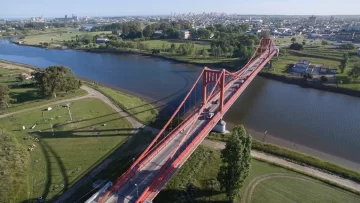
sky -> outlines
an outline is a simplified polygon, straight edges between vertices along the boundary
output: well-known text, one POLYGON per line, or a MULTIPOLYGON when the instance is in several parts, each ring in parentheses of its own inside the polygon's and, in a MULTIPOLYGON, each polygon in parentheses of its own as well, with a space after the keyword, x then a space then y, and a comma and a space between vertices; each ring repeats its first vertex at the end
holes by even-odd
POLYGON ((62 17, 66 14, 70 17, 72 13, 78 16, 112 16, 135 15, 169 15, 172 13, 186 13, 219 12, 243 14, 276 15, 360 15, 360 0, 0 0, 0 18, 22 18, 39 16, 48 17, 62 17))

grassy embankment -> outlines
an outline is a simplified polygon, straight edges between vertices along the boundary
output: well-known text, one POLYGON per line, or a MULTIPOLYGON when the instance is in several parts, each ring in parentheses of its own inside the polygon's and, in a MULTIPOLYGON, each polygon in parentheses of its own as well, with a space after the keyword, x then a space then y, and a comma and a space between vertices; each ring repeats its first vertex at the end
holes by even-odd
POLYGON ((42 46, 43 43, 47 43, 50 45, 46 47, 49 48, 67 48, 63 43, 65 42, 63 41, 74 40, 81 35, 88 34, 93 36, 98 35, 103 35, 112 33, 108 31, 94 32, 85 32, 87 31, 79 32, 74 32, 58 31, 60 32, 56 32, 26 36, 22 39, 21 39, 17 41, 22 41, 24 45, 38 46, 42 46))
POLYGON ((0 61, 0 83, 8 85, 10 90, 9 95, 14 101, 9 104, 9 108, 0 111, 0 115, 3 114, 20 110, 46 104, 52 102, 69 98, 74 97, 86 95, 88 93, 84 90, 80 89, 72 93, 60 93, 57 98, 45 99, 43 97, 37 90, 37 88, 32 85, 30 80, 21 82, 16 78, 22 73, 29 73, 28 69, 27 71, 28 66, 23 66, 19 64, 15 64, 3 61, 0 61))
MULTIPOLYGON (((0 202, 20 202, 34 199, 41 196, 48 200, 53 198, 72 186, 80 178, 87 173, 127 140, 133 129, 129 122, 100 100, 96 99, 85 99, 71 102, 72 122, 67 109, 63 107, 64 104, 50 106, 54 109, 48 112, 43 109, 33 110, 0 119, 0 131, 1 146, 0 153, 5 156, 1 156, 0 173, 5 176, 0 177, 0 184, 9 186, 1 189, 0 202), (36 145, 33 151, 28 151, 32 144, 36 145), (34 139, 39 138, 39 142, 34 139), (29 129, 34 126, 34 129, 29 129)), ((23 87, 27 82, 19 82, 15 77, 27 70, 19 70, 28 66, 3 62, 0 70, 1 74, 0 81, 10 86, 10 96, 17 100, 6 112, 33 107, 48 103, 56 99, 46 100, 37 93, 36 88, 30 85, 23 87)), ((113 95, 126 107, 136 106, 153 109, 150 105, 139 99, 108 89, 107 92, 113 95)), ((150 141, 151 136, 146 132, 139 132, 141 140, 134 140, 131 145, 135 146, 144 140, 150 141)), ((151 120, 151 115, 143 111, 138 114, 141 121, 151 120)), ((87 94, 81 90, 73 94, 67 94, 57 100, 68 98, 80 94, 87 94)), ((156 111, 152 111, 156 117, 156 111)))
MULTIPOLYGON (((253 140, 252 149, 272 154, 277 156, 282 157, 301 164, 304 164, 318 168, 340 176, 360 183, 360 173, 352 170, 347 169, 338 165, 313 157, 305 154, 288 149, 280 147, 276 145, 268 144, 253 140)), ((227 135, 215 133, 211 133, 207 138, 220 141, 227 141, 227 135)))
POLYGON ((46 29, 41 30, 33 29, 29 29, 28 31, 16 30, 12 30, 8 32, 2 33, 0 33, 0 39, 6 37, 24 36, 28 36, 44 34, 50 33, 61 32, 65 32, 69 30, 73 29, 75 28, 48 28, 46 29))
POLYGON ((133 96, 113 89, 111 88, 100 85, 95 85, 91 83, 87 82, 85 82, 85 84, 101 92, 120 108, 122 109, 130 115, 134 117, 139 121, 144 124, 150 124, 154 122, 158 114, 158 111, 153 105, 146 101, 138 97, 133 96))
POLYGON ((27 160, 28 166, 24 163, 25 166, 28 170, 28 178, 26 182, 29 189, 21 191, 24 192, 19 197, 25 197, 32 199, 41 196, 48 199, 52 198, 66 190, 93 167, 95 166, 110 153, 126 141, 132 130, 132 126, 123 118, 100 100, 94 99, 85 99, 72 102, 70 107, 73 120, 71 122, 67 109, 62 106, 66 104, 52 106, 53 110, 49 111, 45 111, 41 109, 31 111, 0 119, 0 128, 9 132, 9 135, 17 139, 23 149, 27 150, 34 142, 36 146, 33 151, 28 151, 29 159, 27 160), (22 126, 25 126, 26 130, 22 130, 22 126), (34 129, 29 129, 34 125, 34 129), (35 138, 40 140, 38 143, 35 138))

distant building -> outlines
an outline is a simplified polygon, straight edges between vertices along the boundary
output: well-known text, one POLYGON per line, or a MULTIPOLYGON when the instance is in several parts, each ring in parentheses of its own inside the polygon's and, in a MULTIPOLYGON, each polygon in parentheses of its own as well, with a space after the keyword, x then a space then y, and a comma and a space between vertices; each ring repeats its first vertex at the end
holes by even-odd
POLYGON ((292 71, 292 72, 301 73, 311 73, 313 70, 313 68, 310 68, 311 63, 310 62, 309 60, 300 60, 293 66, 292 71))
POLYGON ((161 37, 162 35, 163 37, 163 30, 156 30, 152 35, 152 37, 153 39, 157 39, 161 37))
POLYGON ((28 80, 32 78, 33 78, 33 76, 27 73, 22 73, 21 75, 26 79, 24 80, 28 80))
POLYGON ((78 22, 78 17, 73 14, 71 18, 68 18, 67 14, 66 16, 65 14, 65 18, 55 18, 54 20, 61 22, 78 22))
POLYGON ((309 22, 313 24, 316 24, 317 18, 316 20, 316 16, 310 16, 309 18, 309 22))
POLYGON ((263 24, 263 20, 259 19, 253 19, 252 21, 251 19, 251 24, 255 25, 257 27, 261 26, 263 24))
POLYGON ((183 39, 189 39, 190 35, 190 31, 188 30, 180 30, 180 37, 183 39))
POLYGON ((330 22, 334 22, 335 18, 336 17, 332 16, 330 18, 330 22))
POLYGON ((97 38, 96 41, 96 43, 107 43, 109 40, 110 39, 104 38, 97 38))

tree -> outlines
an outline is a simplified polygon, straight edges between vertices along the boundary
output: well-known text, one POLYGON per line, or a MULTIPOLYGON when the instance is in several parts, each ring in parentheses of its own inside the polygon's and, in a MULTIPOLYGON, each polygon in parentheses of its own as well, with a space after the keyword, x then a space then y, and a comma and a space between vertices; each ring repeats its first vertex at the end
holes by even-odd
POLYGON ((21 83, 23 83, 26 79, 24 75, 22 74, 20 74, 18 78, 21 83))
POLYGON ((63 66, 50 66, 43 71, 41 72, 36 72, 35 75, 35 79, 37 82, 41 93, 45 96, 52 96, 56 97, 58 92, 64 92, 75 91, 75 90, 80 88, 81 84, 80 80, 78 80, 70 69, 63 66))
POLYGON ((289 48, 295 50, 302 50, 303 49, 303 45, 298 43, 295 43, 291 44, 289 48))
POLYGON ((343 55, 343 59, 340 64, 339 67, 339 68, 341 72, 341 73, 345 73, 344 72, 348 64, 349 57, 348 53, 344 53, 343 55))
POLYGON ((353 69, 352 67, 351 71, 349 71, 348 75, 354 79, 356 79, 360 77, 360 63, 356 63, 358 64, 354 64, 353 69))
POLYGON ((328 82, 328 78, 325 76, 321 76, 320 78, 321 82, 325 83, 328 82))
POLYGON ((171 45, 170 52, 174 54, 176 51, 176 44, 172 43, 171 45))
POLYGON ((204 39, 209 39, 211 35, 211 34, 210 30, 202 28, 198 29, 198 34, 199 38, 204 39))
POLYGON ((354 49, 355 47, 355 45, 351 43, 345 43, 347 44, 343 44, 342 47, 345 49, 354 49))
POLYGON ((324 46, 328 45, 328 42, 326 40, 322 40, 321 44, 324 46))
POLYGON ((262 30, 259 34, 259 38, 262 38, 266 39, 270 38, 270 31, 268 30, 262 30))
POLYGON ((5 109, 8 107, 8 103, 12 100, 11 99, 9 96, 9 90, 7 85, 1 84, 0 85, 0 109, 3 110, 1 109, 5 109))
POLYGON ((220 183, 221 189, 225 189, 226 195, 232 203, 233 203, 238 192, 243 185, 244 180, 248 176, 250 167, 251 155, 250 157, 251 145, 252 140, 250 136, 246 133, 245 129, 242 125, 234 128, 232 133, 229 139, 226 143, 226 147, 222 150, 221 155, 222 164, 218 173, 217 179, 220 183))
POLYGON ((295 37, 291 39, 292 43, 295 43, 296 42, 296 38, 295 37))

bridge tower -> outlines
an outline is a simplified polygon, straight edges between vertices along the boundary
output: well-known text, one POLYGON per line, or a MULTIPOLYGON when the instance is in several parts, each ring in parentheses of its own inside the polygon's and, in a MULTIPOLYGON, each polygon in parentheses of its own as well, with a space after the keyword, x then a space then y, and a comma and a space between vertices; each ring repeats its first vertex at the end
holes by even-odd
POLYGON ((216 87, 217 85, 218 87, 220 92, 220 96, 219 100, 220 104, 220 112, 223 113, 224 99, 224 93, 225 77, 225 73, 226 75, 225 69, 221 70, 222 71, 208 69, 207 67, 204 68, 203 83, 203 99, 204 105, 206 105, 209 98, 208 99, 207 91, 207 87, 210 83, 214 83, 216 87))

